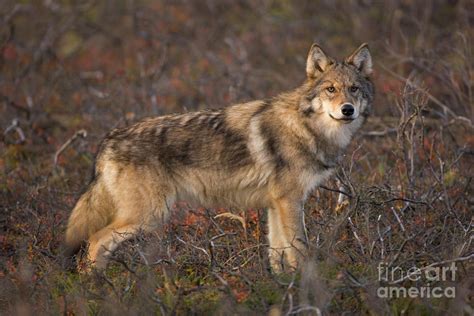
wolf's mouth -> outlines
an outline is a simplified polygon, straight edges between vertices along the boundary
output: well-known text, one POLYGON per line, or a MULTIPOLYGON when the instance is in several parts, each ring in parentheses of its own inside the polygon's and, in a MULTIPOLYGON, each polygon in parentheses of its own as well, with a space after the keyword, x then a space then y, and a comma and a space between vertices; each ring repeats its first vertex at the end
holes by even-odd
POLYGON ((345 124, 351 123, 355 118, 336 118, 330 114, 329 115, 330 117, 335 120, 345 124))

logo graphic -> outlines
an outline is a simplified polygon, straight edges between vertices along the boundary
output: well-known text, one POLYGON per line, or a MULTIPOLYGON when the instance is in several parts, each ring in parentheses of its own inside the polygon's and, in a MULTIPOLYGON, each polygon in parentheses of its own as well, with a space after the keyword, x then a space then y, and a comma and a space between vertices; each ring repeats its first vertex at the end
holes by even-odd
POLYGON ((378 280, 386 286, 380 286, 377 290, 377 296, 381 298, 439 298, 444 297, 451 298, 455 297, 456 288, 452 286, 443 287, 441 282, 451 281, 455 281, 457 268, 454 262, 447 266, 438 266, 430 265, 420 268, 414 266, 406 270, 398 266, 389 266, 385 263, 381 262, 378 266, 378 280), (415 285, 407 287, 400 284, 412 281, 415 285))

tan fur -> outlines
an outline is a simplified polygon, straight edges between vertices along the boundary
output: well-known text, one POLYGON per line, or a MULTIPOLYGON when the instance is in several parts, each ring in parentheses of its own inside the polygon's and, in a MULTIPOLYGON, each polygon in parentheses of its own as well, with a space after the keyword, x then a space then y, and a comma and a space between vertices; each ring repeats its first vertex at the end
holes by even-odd
POLYGON ((209 207, 268 208, 270 263, 273 270, 278 273, 283 267, 296 268, 305 254, 307 244, 302 208, 307 197, 314 188, 329 177, 338 163, 338 159, 354 134, 362 124, 373 99, 373 88, 368 76, 372 64, 367 46, 363 45, 344 62, 339 63, 328 57, 317 45, 313 45, 308 56, 307 79, 299 88, 266 101, 256 101, 231 106, 220 110, 204 111, 146 119, 129 127, 117 129, 110 132, 102 143, 96 160, 95 177, 88 190, 78 201, 69 220, 65 243, 71 254, 85 241, 89 241, 88 258, 97 268, 105 268, 108 257, 121 242, 132 237, 140 230, 148 231, 155 230, 166 220, 174 202, 182 200, 209 207), (350 104, 354 114, 349 117, 340 111, 343 104, 350 104))

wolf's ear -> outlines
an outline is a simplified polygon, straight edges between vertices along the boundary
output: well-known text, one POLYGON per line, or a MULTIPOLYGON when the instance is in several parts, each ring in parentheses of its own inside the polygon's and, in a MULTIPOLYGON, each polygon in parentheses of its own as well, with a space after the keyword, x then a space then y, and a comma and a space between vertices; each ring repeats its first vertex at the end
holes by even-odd
POLYGON ((367 43, 363 43, 360 47, 353 52, 347 59, 346 57, 346 62, 355 66, 360 72, 366 76, 369 76, 372 72, 372 60, 370 52, 367 43))
POLYGON ((313 44, 310 50, 308 55, 306 67, 306 71, 308 78, 315 78, 321 73, 325 71, 329 65, 331 65, 334 61, 326 55, 322 49, 316 44, 313 44))

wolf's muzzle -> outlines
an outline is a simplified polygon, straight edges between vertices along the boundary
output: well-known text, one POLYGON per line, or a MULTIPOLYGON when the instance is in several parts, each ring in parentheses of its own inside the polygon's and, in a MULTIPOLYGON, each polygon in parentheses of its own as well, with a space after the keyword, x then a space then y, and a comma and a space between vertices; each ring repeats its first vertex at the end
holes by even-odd
POLYGON ((344 118, 349 118, 354 114, 355 110, 352 104, 346 103, 341 108, 341 113, 343 114, 344 118))

